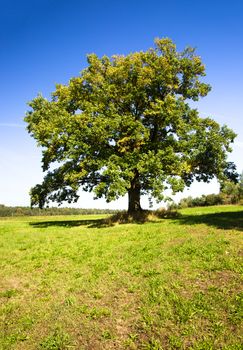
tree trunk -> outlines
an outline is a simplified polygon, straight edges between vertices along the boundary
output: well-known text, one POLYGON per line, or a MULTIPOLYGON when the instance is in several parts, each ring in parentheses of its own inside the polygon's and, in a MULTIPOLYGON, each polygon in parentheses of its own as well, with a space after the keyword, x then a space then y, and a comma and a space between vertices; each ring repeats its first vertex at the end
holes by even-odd
POLYGON ((131 214, 133 214, 142 211, 142 209, 140 203, 140 190, 139 175, 137 169, 135 172, 135 175, 132 181, 131 182, 131 186, 129 190, 128 191, 128 213, 131 214))

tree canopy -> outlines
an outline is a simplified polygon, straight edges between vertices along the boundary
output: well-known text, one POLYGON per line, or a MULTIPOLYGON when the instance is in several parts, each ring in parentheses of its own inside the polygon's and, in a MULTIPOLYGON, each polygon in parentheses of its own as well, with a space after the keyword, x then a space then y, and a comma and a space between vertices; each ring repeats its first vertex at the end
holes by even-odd
POLYGON ((151 49, 126 55, 104 56, 100 58, 93 54, 87 56, 88 65, 78 76, 71 79, 67 85, 57 85, 50 101, 39 95, 28 104, 32 108, 27 112, 25 120, 28 124, 28 131, 43 149, 42 165, 45 176, 42 184, 37 185, 31 189, 31 203, 43 207, 48 201, 67 202, 77 201, 79 197, 78 190, 93 191, 97 199, 104 196, 108 202, 128 193, 129 203, 129 212, 141 211, 140 196, 146 194, 160 201, 164 199, 164 191, 169 188, 174 194, 190 185, 194 179, 206 182, 215 177, 222 179, 231 174, 232 166, 227 161, 227 152, 231 151, 230 144, 236 136, 227 126, 221 126, 211 118, 201 118, 197 110, 189 105, 190 100, 196 101, 201 97, 206 96, 211 88, 203 80, 205 73, 205 67, 193 48, 187 47, 181 52, 177 51, 176 45, 169 38, 155 39, 155 46, 151 49))

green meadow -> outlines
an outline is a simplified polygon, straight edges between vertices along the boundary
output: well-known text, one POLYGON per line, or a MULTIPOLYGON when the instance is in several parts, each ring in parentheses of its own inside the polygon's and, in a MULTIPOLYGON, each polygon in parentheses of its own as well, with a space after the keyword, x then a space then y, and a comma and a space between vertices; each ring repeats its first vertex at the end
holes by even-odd
POLYGON ((146 350, 173 349, 226 349, 231 350, 242 349, 243 344, 242 319, 243 301, 242 294, 242 260, 243 206, 220 206, 180 210, 174 218, 153 218, 147 223, 109 224, 104 215, 0 218, 0 315, 1 329, 0 348, 5 350, 56 349, 98 350, 103 349, 142 349, 146 350))

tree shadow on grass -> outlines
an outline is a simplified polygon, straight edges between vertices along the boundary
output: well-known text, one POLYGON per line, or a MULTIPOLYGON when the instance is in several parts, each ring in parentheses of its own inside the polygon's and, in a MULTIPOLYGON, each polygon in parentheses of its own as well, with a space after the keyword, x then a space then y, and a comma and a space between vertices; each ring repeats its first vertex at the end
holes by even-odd
POLYGON ((225 212, 189 215, 166 211, 160 212, 155 212, 151 217, 151 211, 145 211, 137 217, 131 217, 126 213, 119 213, 103 219, 56 220, 31 222, 30 225, 37 228, 60 227, 64 227, 68 228, 81 226, 85 226, 89 228, 100 228, 111 227, 117 224, 125 224, 130 223, 139 224, 143 224, 147 222, 154 223, 159 223, 158 219, 169 219, 178 224, 191 225, 205 224, 220 229, 230 230, 231 229, 243 231, 243 210, 236 212, 225 212))
POLYGON ((98 228, 105 227, 109 226, 105 219, 91 219, 89 220, 86 219, 82 220, 54 220, 38 222, 31 222, 30 225, 37 228, 59 227, 64 227, 68 228, 82 226, 86 226, 89 228, 98 228))
POLYGON ((219 229, 243 231, 243 209, 242 211, 232 212, 227 212, 211 213, 195 215, 182 215, 176 219, 176 222, 180 224, 192 225, 205 224, 209 226, 212 226, 219 229))
POLYGON ((147 222, 153 223, 154 222, 158 222, 158 219, 165 219, 178 217, 179 214, 175 211, 171 211, 162 209, 157 211, 143 210, 137 213, 132 214, 132 215, 125 211, 122 211, 115 214, 102 219, 64 220, 55 220, 43 221, 31 222, 30 225, 34 227, 40 228, 55 227, 66 227, 85 226, 89 228, 98 228, 111 227, 117 224, 143 224, 147 222))
MULTIPOLYGON (((151 211, 144 210, 140 212, 131 216, 131 215, 124 211, 115 214, 102 219, 96 219, 62 220, 55 220, 43 221, 31 222, 30 225, 34 227, 42 228, 53 227, 66 227, 85 226, 89 228, 101 228, 114 226, 116 224, 125 224, 129 223, 136 224, 142 224, 149 221, 151 222, 149 216, 151 213, 151 211)), ((166 212, 163 212, 163 217, 165 217, 164 214, 166 212)))

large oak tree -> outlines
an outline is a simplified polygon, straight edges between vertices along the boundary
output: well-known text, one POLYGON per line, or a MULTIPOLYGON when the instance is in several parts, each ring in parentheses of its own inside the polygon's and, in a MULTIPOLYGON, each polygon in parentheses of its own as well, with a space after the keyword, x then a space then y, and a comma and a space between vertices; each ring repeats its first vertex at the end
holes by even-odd
POLYGON ((132 53, 126 56, 120 55, 99 58, 94 54, 88 55, 88 66, 78 76, 71 79, 67 85, 57 85, 50 101, 39 95, 29 103, 31 110, 27 112, 25 120, 28 124, 28 131, 43 149, 43 169, 46 173, 43 182, 31 189, 31 204, 42 207, 50 201, 75 201, 79 198, 78 190, 93 191, 97 198, 104 196, 108 202, 128 193, 129 202, 128 209, 130 213, 141 210, 140 197, 144 193, 158 200, 164 199, 164 192, 168 187, 174 193, 191 184, 194 179, 207 182, 214 177, 223 179, 229 168, 226 157, 235 136, 232 130, 225 126, 221 127, 214 119, 200 117, 198 111, 188 104, 190 100, 196 101, 210 92, 210 86, 200 79, 205 76, 205 68, 199 56, 195 54, 195 50, 189 47, 181 52, 177 51, 176 46, 171 39, 155 39, 155 47, 146 51, 132 53))

